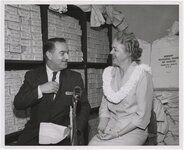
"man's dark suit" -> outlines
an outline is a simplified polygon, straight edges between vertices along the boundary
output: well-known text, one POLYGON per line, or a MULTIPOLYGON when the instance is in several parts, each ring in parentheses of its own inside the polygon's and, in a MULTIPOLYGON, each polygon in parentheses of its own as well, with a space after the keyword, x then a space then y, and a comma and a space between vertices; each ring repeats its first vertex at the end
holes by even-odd
POLYGON ((54 100, 50 100, 50 94, 43 94, 43 97, 40 99, 38 99, 38 85, 44 84, 44 83, 48 82, 46 70, 46 67, 41 67, 34 70, 29 71, 26 73, 24 82, 18 93, 15 97, 14 101, 14 105, 16 109, 26 109, 31 106, 30 121, 26 124, 23 133, 18 140, 18 144, 23 145, 38 145, 38 140, 39 126, 40 122, 50 122, 61 125, 68 126, 70 121, 69 120, 69 113, 70 105, 72 105, 72 96, 66 95, 66 91, 73 91, 75 86, 80 86, 82 90, 82 93, 80 101, 78 103, 77 125, 77 129, 82 133, 82 132, 87 124, 88 120, 89 110, 90 112, 90 106, 87 100, 82 79, 80 74, 76 72, 66 69, 62 70, 60 74, 60 84, 59 89, 54 100))

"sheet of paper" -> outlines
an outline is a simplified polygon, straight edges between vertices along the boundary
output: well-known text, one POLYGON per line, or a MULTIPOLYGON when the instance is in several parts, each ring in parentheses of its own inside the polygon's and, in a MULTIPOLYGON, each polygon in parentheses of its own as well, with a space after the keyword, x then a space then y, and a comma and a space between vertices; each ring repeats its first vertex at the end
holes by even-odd
POLYGON ((67 127, 55 124, 54 123, 50 123, 42 122, 41 124, 40 122, 39 137, 39 144, 54 144, 58 143, 64 139, 65 137, 66 139, 67 133, 67 127))

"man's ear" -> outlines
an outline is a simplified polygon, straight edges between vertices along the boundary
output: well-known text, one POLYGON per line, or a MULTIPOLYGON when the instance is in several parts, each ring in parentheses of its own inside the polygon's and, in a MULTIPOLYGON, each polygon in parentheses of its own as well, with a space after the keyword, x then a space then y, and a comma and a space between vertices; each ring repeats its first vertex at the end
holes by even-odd
POLYGON ((47 51, 46 54, 47 58, 50 60, 52 56, 51 52, 47 51))

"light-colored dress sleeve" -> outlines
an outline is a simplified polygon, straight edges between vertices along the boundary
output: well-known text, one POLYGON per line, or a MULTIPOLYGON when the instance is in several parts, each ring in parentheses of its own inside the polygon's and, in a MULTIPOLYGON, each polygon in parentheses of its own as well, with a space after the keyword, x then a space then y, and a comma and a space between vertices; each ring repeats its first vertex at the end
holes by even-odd
POLYGON ((145 72, 142 77, 138 83, 136 91, 137 109, 136 113, 135 114, 135 118, 133 120, 133 124, 140 128, 145 129, 148 125, 150 121, 152 107, 153 95, 153 87, 152 78, 150 74, 145 72))
POLYGON ((108 104, 107 106, 108 103, 104 96, 103 95, 102 100, 99 110, 99 122, 98 129, 103 129, 104 131, 109 121, 110 116, 108 108, 108 104))
POLYGON ((103 95, 102 100, 99 110, 99 117, 102 118, 110 118, 110 116, 108 108, 108 102, 103 95))

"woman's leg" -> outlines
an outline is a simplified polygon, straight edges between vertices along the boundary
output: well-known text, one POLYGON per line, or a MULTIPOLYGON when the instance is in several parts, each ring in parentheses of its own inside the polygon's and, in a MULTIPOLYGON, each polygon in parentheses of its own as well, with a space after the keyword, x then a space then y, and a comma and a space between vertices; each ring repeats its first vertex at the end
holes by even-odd
POLYGON ((148 135, 147 132, 143 131, 139 132, 141 131, 135 132, 137 131, 133 131, 129 133, 122 136, 121 137, 109 140, 102 140, 100 139, 96 136, 94 136, 91 140, 88 145, 91 146, 107 146, 105 145, 110 146, 130 146, 132 145, 137 146, 142 145, 144 144, 146 140, 148 135))
POLYGON ((90 146, 101 146, 108 145, 109 140, 102 140, 100 139, 95 135, 90 141, 88 144, 90 146))

